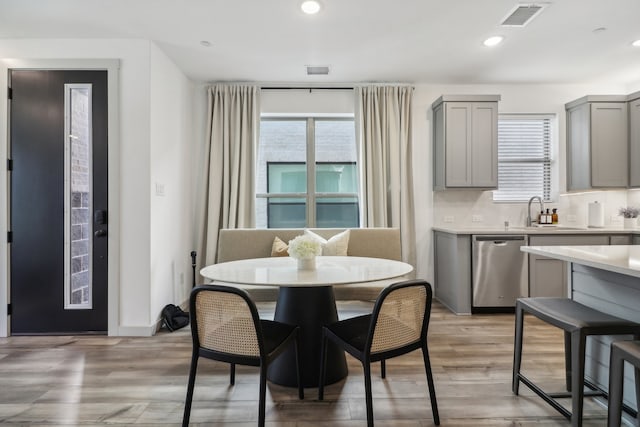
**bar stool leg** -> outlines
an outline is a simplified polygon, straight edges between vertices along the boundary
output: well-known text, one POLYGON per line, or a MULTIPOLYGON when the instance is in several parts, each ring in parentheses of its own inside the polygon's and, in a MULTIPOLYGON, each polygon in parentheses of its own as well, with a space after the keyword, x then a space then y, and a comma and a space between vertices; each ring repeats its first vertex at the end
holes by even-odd
POLYGON ((571 419, 572 427, 581 427, 582 423, 584 391, 585 356, 586 336, 579 331, 571 332, 571 344, 572 392, 572 411, 571 419))
POLYGON ((522 308, 517 301, 516 306, 515 331, 513 371, 512 384, 512 390, 515 395, 518 395, 519 391, 519 376, 521 365, 523 338, 523 320, 524 314, 522 308))
POLYGON ((608 427, 620 427, 621 423, 622 401, 623 386, 624 366, 624 362, 617 347, 612 344, 610 354, 609 394, 608 399, 608 427))
POLYGON ((565 358, 565 368, 566 388, 568 392, 571 392, 572 388, 571 362, 571 335, 568 331, 564 331, 564 336, 565 358))

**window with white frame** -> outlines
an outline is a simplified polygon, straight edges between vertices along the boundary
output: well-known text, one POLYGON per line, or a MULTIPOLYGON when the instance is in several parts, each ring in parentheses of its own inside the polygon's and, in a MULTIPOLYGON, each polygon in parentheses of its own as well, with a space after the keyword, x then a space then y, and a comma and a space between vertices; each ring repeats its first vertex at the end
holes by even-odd
POLYGON ((293 228, 308 227, 331 228, 359 227, 358 170, 354 118, 307 117, 275 118, 263 117, 261 121, 256 180, 256 227, 261 228, 293 228))
POLYGON ((493 200, 503 202, 520 202, 527 201, 533 196, 541 196, 544 201, 551 201, 552 191, 552 141, 554 116, 547 114, 534 114, 530 115, 514 114, 500 114, 498 121, 498 189, 493 192, 493 200))

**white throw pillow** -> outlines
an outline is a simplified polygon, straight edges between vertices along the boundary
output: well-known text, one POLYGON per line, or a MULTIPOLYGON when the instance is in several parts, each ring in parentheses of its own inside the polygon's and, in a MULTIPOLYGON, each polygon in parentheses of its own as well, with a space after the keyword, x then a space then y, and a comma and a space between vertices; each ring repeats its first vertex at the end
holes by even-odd
POLYGON ((304 233, 320 242, 322 249, 322 256, 347 256, 349 239, 350 235, 350 230, 346 230, 333 236, 328 240, 327 240, 310 230, 305 229, 304 233))

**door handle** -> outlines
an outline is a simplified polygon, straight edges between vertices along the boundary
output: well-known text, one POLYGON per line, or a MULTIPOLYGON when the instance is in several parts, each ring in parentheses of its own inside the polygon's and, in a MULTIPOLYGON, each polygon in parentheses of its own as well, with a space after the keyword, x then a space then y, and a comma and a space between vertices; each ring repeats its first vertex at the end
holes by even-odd
POLYGON ((94 234, 95 237, 103 237, 107 235, 107 231, 103 229, 102 229, 95 231, 94 234))

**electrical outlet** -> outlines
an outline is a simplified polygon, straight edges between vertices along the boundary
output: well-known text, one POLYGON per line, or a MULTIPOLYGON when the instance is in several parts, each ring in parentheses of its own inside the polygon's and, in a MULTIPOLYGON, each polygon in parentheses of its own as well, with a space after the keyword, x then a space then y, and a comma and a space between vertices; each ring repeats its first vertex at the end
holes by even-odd
POLYGON ((482 215, 479 215, 475 214, 477 215, 472 215, 472 222, 476 223, 481 222, 484 220, 482 215))
POLYGON ((614 224, 617 224, 622 222, 621 217, 617 215, 611 215, 610 218, 610 222, 614 224))
POLYGON ((569 214, 565 217, 567 218, 567 222, 576 222, 577 220, 577 218, 575 214, 569 214))
POLYGON ((444 222, 447 223, 453 223, 454 221, 454 216, 444 216, 443 219, 444 222))

